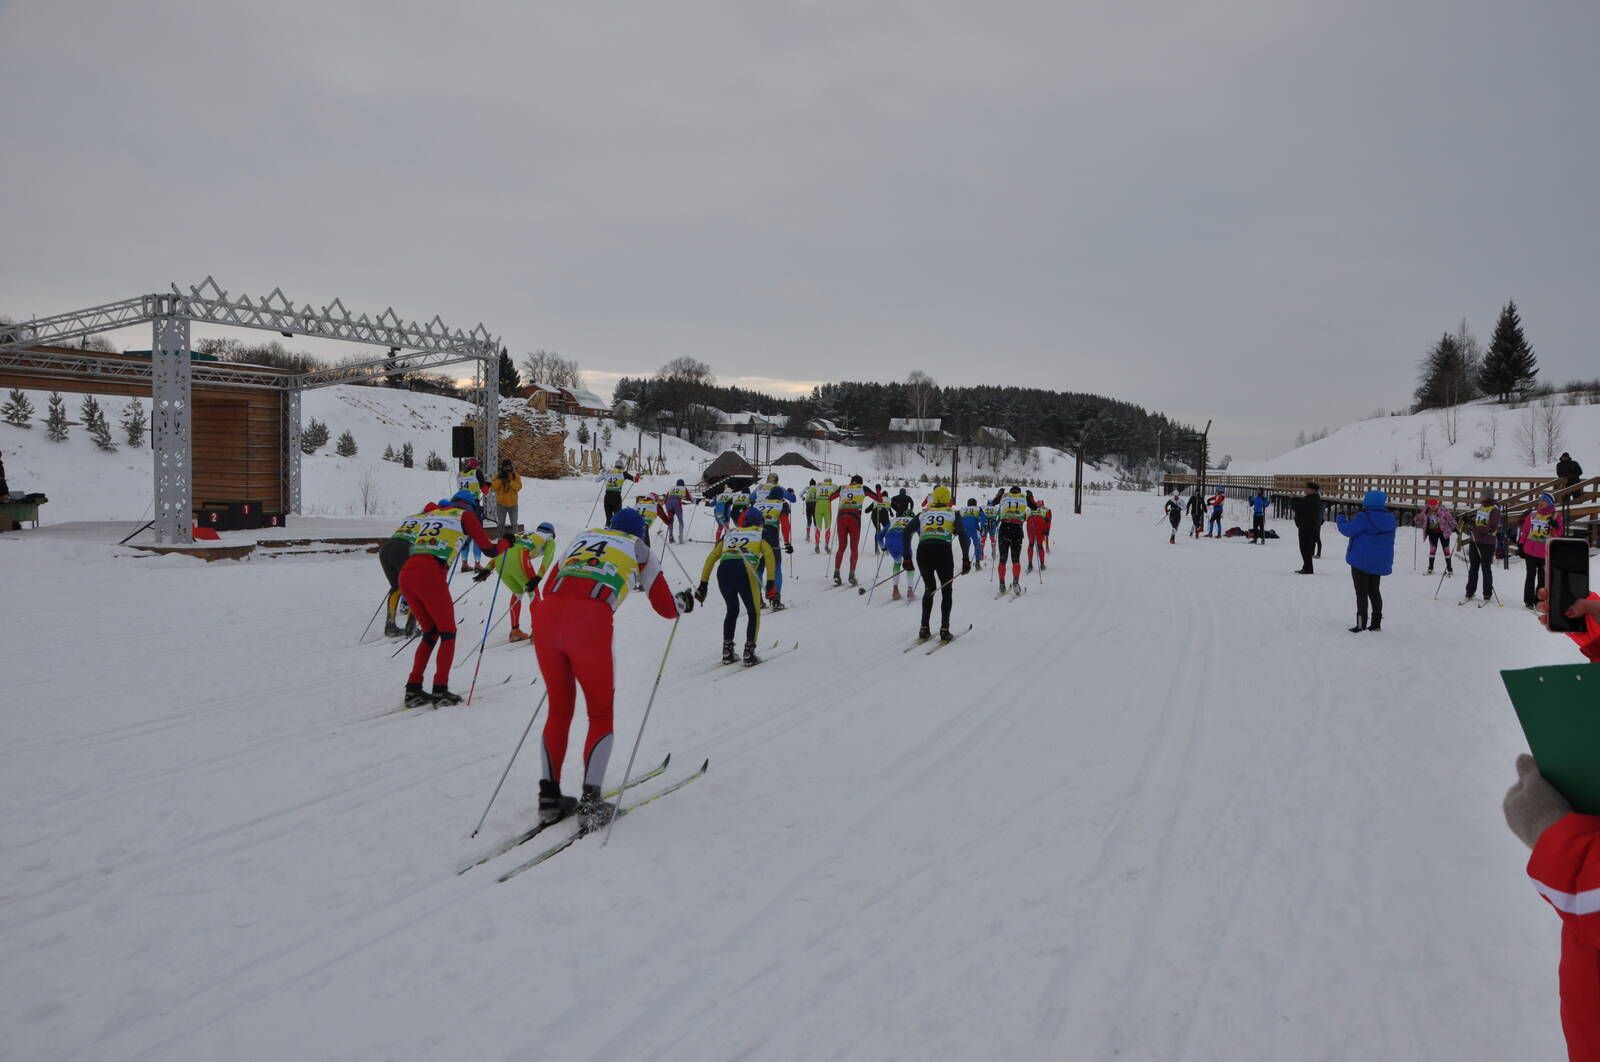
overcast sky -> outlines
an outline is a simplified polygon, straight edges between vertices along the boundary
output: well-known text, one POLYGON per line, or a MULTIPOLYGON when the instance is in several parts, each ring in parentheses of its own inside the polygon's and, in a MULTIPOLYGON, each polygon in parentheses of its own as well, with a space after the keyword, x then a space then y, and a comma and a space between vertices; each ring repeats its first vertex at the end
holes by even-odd
POLYGON ((1505 299, 1515 297, 1548 380, 1600 374, 1591 318, 1600 289, 1599 2, 1237 2, 709 4, 161 3, 0 0, 1 313, 50 313, 215 276, 229 290, 260 294, 280 285, 292 299, 490 327, 517 352, 544 347, 577 358, 601 386, 691 353, 728 380, 896 379, 919 367, 945 383, 1020 384, 1102 392, 1215 427, 1216 451, 1261 458, 1284 450, 1296 433, 1407 403, 1422 350, 1463 315, 1485 340, 1505 299))

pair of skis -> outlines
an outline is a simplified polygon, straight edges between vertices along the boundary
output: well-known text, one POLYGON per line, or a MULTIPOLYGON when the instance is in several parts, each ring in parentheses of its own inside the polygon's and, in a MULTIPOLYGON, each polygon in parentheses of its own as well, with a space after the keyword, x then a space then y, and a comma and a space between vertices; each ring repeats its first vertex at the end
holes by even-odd
POLYGON ((935 643, 924 651, 924 655, 931 655, 938 650, 946 647, 973 630, 973 625, 969 623, 967 627, 954 633, 948 641, 931 637, 926 639, 918 637, 912 644, 901 652, 906 653, 925 646, 930 642, 935 643))

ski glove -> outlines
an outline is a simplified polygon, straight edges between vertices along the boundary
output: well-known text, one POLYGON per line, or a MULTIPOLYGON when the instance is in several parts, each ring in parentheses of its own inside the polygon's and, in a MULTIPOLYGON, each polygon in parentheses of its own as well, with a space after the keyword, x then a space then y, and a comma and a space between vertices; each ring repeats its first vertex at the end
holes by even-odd
POLYGON ((1507 792, 1503 802, 1503 809, 1508 826, 1531 850, 1544 830, 1572 811, 1571 805, 1549 782, 1544 779, 1531 755, 1522 754, 1515 760, 1519 779, 1507 792))
POLYGON ((971 562, 969 558, 964 557, 962 563, 962 569, 961 574, 965 575, 971 572, 971 562))
POLYGON ((494 573, 493 568, 488 568, 475 573, 471 579, 476 583, 480 583, 491 577, 494 573))
POLYGON ((792 542, 787 542, 787 540, 784 544, 784 552, 787 554, 791 554, 794 552, 792 542))
POLYGON ((675 596, 680 606, 681 612, 685 614, 692 613, 695 603, 695 599, 693 594, 690 590, 686 589, 675 596))
POLYGON ((695 592, 695 596, 698 601, 702 603, 705 601, 708 590, 708 583, 703 581, 698 586, 695 592))
POLYGON ((768 601, 776 600, 777 596, 777 590, 774 582, 767 582, 765 589, 765 595, 768 601))

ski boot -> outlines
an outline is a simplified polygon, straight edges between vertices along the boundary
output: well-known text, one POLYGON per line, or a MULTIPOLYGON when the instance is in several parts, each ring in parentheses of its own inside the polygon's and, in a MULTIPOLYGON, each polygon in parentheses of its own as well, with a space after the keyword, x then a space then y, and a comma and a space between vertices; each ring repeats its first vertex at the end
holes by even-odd
POLYGON ((752 642, 748 642, 744 644, 742 662, 745 667, 750 667, 758 665, 761 661, 756 652, 756 645, 752 642))
POLYGON ((404 703, 405 708, 414 708, 433 704, 432 696, 424 691, 421 684, 412 684, 408 683, 405 688, 404 703))
POLYGON ((411 639, 417 635, 418 627, 415 617, 408 617, 404 630, 404 636, 411 639))
POLYGON ((1013 595, 1020 597, 1024 591, 1020 584, 1020 581, 1013 581, 1012 591, 1013 595))
POLYGON ((1430 557, 1428 564, 1427 570, 1427 574, 1431 576, 1434 571, 1434 560, 1430 557))
POLYGON ((925 624, 919 628, 918 641, 926 641, 933 637, 929 626, 925 624))
POLYGON ((528 640, 528 635, 518 628, 514 626, 509 636, 509 641, 514 643, 520 641, 528 640))
POLYGON ((606 826, 616 814, 616 805, 603 799, 603 794, 600 786, 585 784, 581 790, 581 794, 576 806, 576 812, 579 819, 580 828, 586 832, 591 832, 606 826))
POLYGON ((953 634, 948 626, 942 626, 939 633, 940 641, 947 643, 953 640, 953 634))
POLYGON ((893 601, 897 601, 901 600, 903 596, 898 585, 893 586, 892 599, 893 601))
POLYGON ((834 586, 841 586, 842 584, 841 576, 837 568, 833 576, 833 582, 834 586))
POLYGON ((721 662, 723 665, 737 663, 738 657, 735 650, 733 641, 724 641, 721 662))
POLYGON ((1003 577, 999 580, 999 593, 1002 595, 1006 594, 1007 588, 1005 580, 1003 577))
POLYGON ((384 631, 385 637, 393 638, 401 636, 401 629, 391 620, 386 620, 384 631))
POLYGON ((441 686, 435 685, 432 690, 431 697, 434 706, 451 706, 463 703, 463 697, 449 690, 447 686, 441 686))
POLYGON ((575 798, 563 795, 557 783, 549 779, 540 779, 538 809, 540 822, 545 825, 551 825, 569 816, 576 810, 579 801, 575 798))
POLYGON ((774 612, 784 610, 786 607, 781 599, 781 595, 775 595, 769 601, 769 609, 774 612))
POLYGON ((1374 615, 1367 629, 1370 632, 1376 632, 1381 630, 1381 615, 1374 615))
POLYGON ((853 587, 858 586, 858 582, 856 574, 853 569, 848 578, 849 584, 853 587))
POLYGON ((1030 561, 1025 569, 1025 573, 1032 573, 1034 569, 1032 562, 1030 561))
POLYGON ((1365 621, 1358 619, 1357 624, 1347 630, 1352 633, 1358 633, 1367 630, 1367 626, 1365 621))

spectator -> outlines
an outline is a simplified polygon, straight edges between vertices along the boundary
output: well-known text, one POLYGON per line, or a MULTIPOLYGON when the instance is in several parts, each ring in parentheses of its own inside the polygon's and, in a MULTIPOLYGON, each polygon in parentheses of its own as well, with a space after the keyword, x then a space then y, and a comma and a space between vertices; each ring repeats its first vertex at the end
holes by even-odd
POLYGON ((1563 452, 1555 467, 1555 476, 1562 481, 1561 484, 1563 488, 1572 486, 1581 480, 1583 474, 1581 465, 1573 459, 1569 452, 1563 452))
POLYGON ((1554 496, 1547 492, 1540 495, 1536 507, 1526 514, 1518 532, 1518 543, 1525 561, 1524 604, 1530 611, 1537 608, 1536 592, 1544 586, 1545 566, 1548 540, 1561 536, 1564 525, 1563 519, 1555 510, 1554 496))
POLYGON ((1323 508, 1318 485, 1315 481, 1308 481, 1305 485, 1305 494, 1294 501, 1292 508, 1303 566, 1297 570, 1297 574, 1314 574, 1313 556, 1317 545, 1323 518, 1323 508))
POLYGON ((1473 598, 1481 572, 1483 587, 1483 602, 1487 603, 1493 597, 1493 581, 1492 572, 1497 540, 1503 520, 1503 514, 1496 504, 1493 491, 1485 487, 1479 507, 1464 515, 1460 522, 1470 529, 1469 554, 1469 569, 1465 595, 1461 603, 1465 604, 1473 598))
POLYGON ((523 481, 516 472, 512 461, 508 458, 502 458, 498 473, 489 485, 494 494, 499 516, 501 534, 516 534, 519 528, 518 518, 519 496, 523 481))
MULTIPOLYGON (((1512 832, 1532 850, 1527 870, 1540 893, 1557 911, 1563 925, 1559 971, 1562 1024, 1571 1061, 1588 1062, 1600 1059, 1600 938, 1600 870, 1600 816, 1575 814, 1566 798, 1542 777, 1532 757, 1524 754, 1516 759, 1517 781, 1508 791, 1503 802, 1504 817, 1512 832)), ((1571 634, 1589 660, 1600 663, 1600 599, 1593 595, 1569 609, 1569 617, 1586 616, 1586 632, 1571 634)), ((1540 620, 1547 623, 1547 591, 1538 591, 1540 620)))
POLYGON ((1346 559, 1351 568, 1356 598, 1357 621, 1351 632, 1380 631, 1383 607, 1380 586, 1381 577, 1392 572, 1397 519, 1387 509, 1387 496, 1382 490, 1370 490, 1364 495, 1363 510, 1352 517, 1338 516, 1337 529, 1351 540, 1347 547, 1346 559))
POLYGON ((1250 503, 1252 510, 1252 525, 1250 537, 1253 544, 1265 544, 1265 523, 1267 510, 1271 504, 1263 488, 1258 490, 1250 503))

